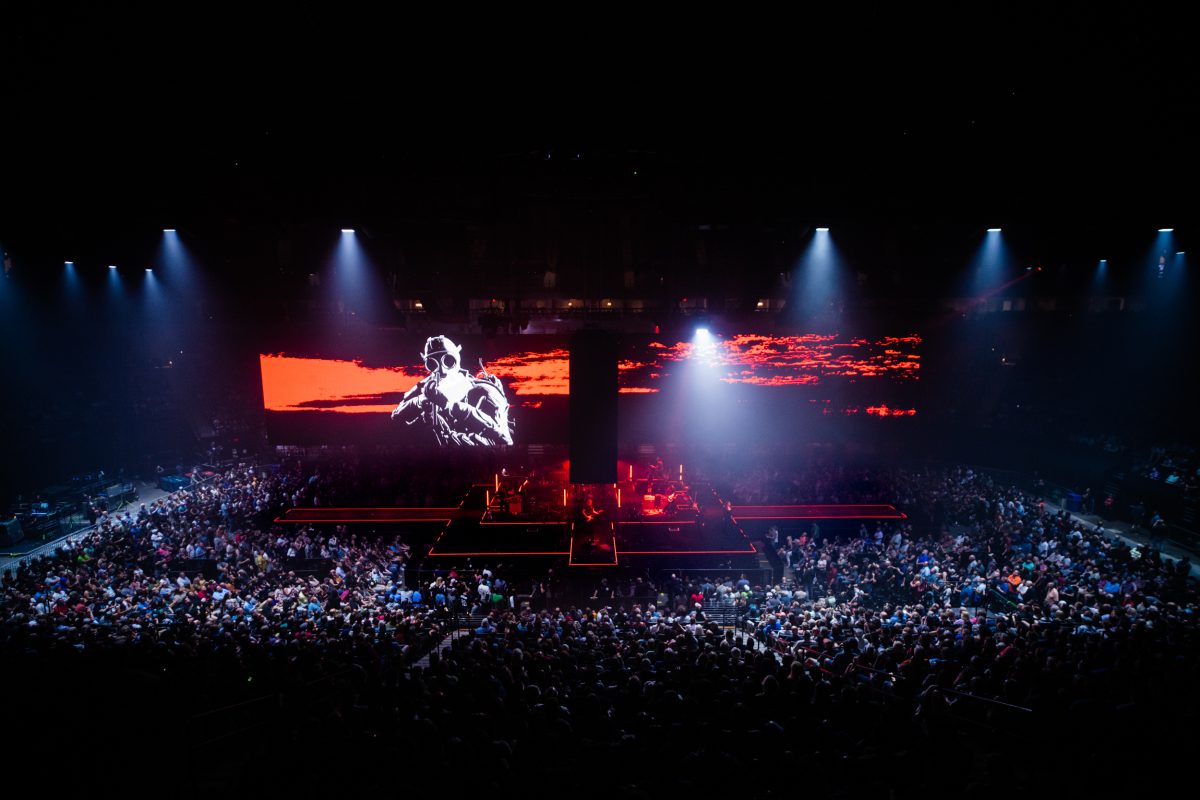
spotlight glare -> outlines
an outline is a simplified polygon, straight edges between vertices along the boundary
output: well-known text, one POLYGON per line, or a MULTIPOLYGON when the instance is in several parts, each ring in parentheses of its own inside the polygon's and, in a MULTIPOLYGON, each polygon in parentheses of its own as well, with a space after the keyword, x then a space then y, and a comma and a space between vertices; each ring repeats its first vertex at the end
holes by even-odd
POLYGON ((118 268, 114 265, 109 265, 107 269, 114 270, 118 268))
POLYGON ((697 339, 707 339, 711 337, 711 334, 708 328, 704 327, 700 327, 696 329, 695 335, 697 339))
POLYGON ((167 234, 171 234, 176 233, 176 229, 163 229, 163 233, 167 234))
POLYGON ((1173 232, 1173 228, 1163 228, 1158 230, 1159 233, 1168 233, 1173 232))
POLYGON ((1001 228, 988 228, 987 231, 989 233, 999 233, 1001 232, 1001 228))
POLYGON ((817 227, 815 232, 822 232, 827 233, 830 229, 827 227, 817 227))
POLYGON ((65 261, 63 266, 74 266, 74 262, 72 261, 65 261))
POLYGON ((151 267, 147 267, 145 270, 145 272, 150 273, 152 272, 152 268, 151 267))
POLYGON ((348 229, 344 228, 340 230, 342 234, 355 234, 355 229, 348 229))
POLYGON ((1185 254, 1185 252, 1183 251, 1179 251, 1174 255, 1179 256, 1184 256, 1185 254))

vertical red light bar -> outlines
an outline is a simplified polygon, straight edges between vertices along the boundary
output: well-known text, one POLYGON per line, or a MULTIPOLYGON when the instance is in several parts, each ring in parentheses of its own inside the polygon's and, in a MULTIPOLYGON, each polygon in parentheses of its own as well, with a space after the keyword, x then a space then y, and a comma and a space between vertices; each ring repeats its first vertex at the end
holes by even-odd
POLYGON ((618 508, 621 508, 622 502, 622 497, 621 490, 619 487, 617 490, 617 504, 618 508))
POLYGON ((563 490, 563 506, 566 507, 567 505, 567 490, 565 487, 563 490))

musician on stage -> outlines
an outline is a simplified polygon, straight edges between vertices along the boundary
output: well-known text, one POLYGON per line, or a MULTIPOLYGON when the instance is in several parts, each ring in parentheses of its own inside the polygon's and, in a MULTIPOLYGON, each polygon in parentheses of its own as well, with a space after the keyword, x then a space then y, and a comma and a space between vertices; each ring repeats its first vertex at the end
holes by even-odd
POLYGON ((597 546, 595 520, 603 513, 603 509, 597 509, 594 505, 594 497, 588 494, 585 504, 580 510, 580 517, 579 526, 583 528, 587 535, 586 544, 593 549, 597 546))
POLYGON ((594 496, 588 495, 585 504, 582 508, 580 513, 586 523, 590 523, 603 513, 603 509, 597 509, 594 505, 594 496))

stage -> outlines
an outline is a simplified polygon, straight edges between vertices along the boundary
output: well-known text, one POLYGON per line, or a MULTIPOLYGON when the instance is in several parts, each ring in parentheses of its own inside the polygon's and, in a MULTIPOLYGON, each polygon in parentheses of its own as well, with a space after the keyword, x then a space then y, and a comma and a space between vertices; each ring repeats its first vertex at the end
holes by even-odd
POLYGON ((612 567, 620 565, 700 565, 715 563, 734 568, 758 566, 758 553, 746 531, 756 534, 773 524, 783 529, 820 523, 831 531, 871 521, 899 521, 907 517, 893 506, 885 504, 726 506, 709 485, 667 481, 662 486, 631 482, 588 486, 539 485, 536 492, 528 480, 506 476, 513 490, 506 492, 499 476, 493 484, 472 484, 458 506, 422 508, 291 508, 275 520, 279 524, 352 525, 412 534, 430 544, 425 557, 435 562, 455 563, 471 559, 541 559, 574 567, 612 567))

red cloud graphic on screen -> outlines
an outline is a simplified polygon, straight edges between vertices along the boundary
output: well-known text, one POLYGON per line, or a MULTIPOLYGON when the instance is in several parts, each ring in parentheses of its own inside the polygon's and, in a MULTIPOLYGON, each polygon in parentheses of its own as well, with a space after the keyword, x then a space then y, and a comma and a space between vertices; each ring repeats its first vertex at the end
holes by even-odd
MULTIPOLYGON (((290 356, 281 354, 260 355, 265 409, 275 411, 319 411, 345 413, 391 413, 405 393, 428 373, 423 366, 367 367, 361 361, 290 356)), ((503 357, 487 364, 488 371, 500 377, 508 391, 521 396, 569 395, 569 353, 562 348, 543 352, 527 351, 503 357)))
POLYGON ((526 351, 497 359, 487 365, 489 371, 501 377, 508 389, 517 395, 531 395, 538 396, 569 395, 569 351, 559 348, 545 352, 526 351))
POLYGON ((348 413, 391 413, 404 393, 418 382, 427 373, 420 367, 373 368, 364 366, 360 360, 344 360, 297 357, 277 354, 260 356, 265 409, 275 411, 318 411, 348 413))
POLYGON ((921 341, 920 336, 888 337, 875 341, 859 338, 841 342, 836 335, 809 334, 790 336, 772 336, 752 334, 739 334, 706 345, 680 341, 670 346, 657 342, 650 344, 649 348, 658 358, 649 362, 625 361, 620 365, 623 373, 623 392, 639 386, 641 391, 657 391, 647 386, 669 371, 668 364, 698 363, 715 370, 723 382, 767 386, 817 385, 829 378, 868 378, 885 377, 899 381, 917 380, 920 356, 913 352, 921 341))
MULTIPOLYGON (((716 371, 719 381, 757 386, 817 386, 829 379, 884 378, 900 382, 917 380, 921 357, 914 351, 921 342, 920 336, 841 340, 835 335, 808 334, 791 336, 738 334, 708 345, 648 343, 618 363, 621 394, 648 394, 660 392, 660 382, 690 364, 701 364, 716 371)), ((312 411, 336 413, 391 413, 405 393, 428 373, 421 364, 373 367, 356 360, 298 357, 281 353, 260 356, 265 409, 286 412, 312 411)), ((562 347, 543 351, 525 350, 488 361, 487 371, 501 378, 507 392, 527 399, 569 395, 569 352, 562 347)), ((915 410, 881 407, 888 411, 868 410, 870 414, 884 416, 913 415, 915 410)), ((537 408, 541 401, 525 401, 521 405, 537 408)))

